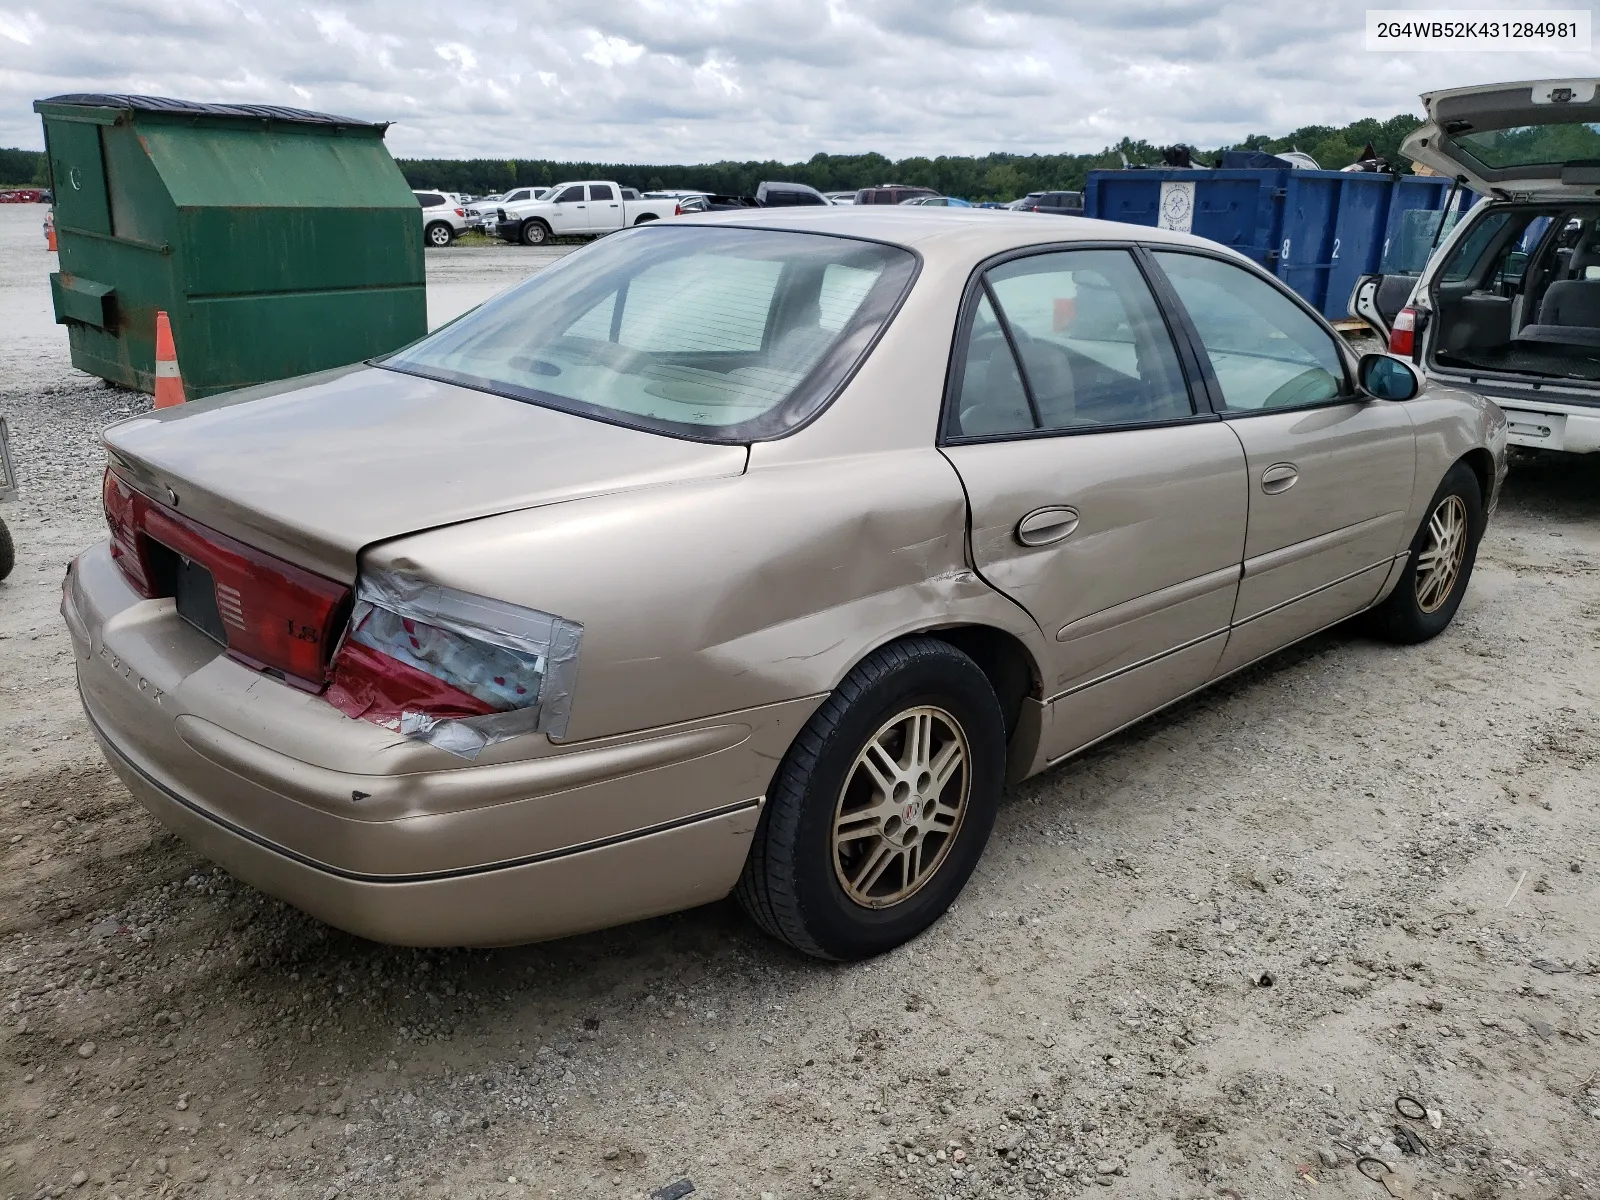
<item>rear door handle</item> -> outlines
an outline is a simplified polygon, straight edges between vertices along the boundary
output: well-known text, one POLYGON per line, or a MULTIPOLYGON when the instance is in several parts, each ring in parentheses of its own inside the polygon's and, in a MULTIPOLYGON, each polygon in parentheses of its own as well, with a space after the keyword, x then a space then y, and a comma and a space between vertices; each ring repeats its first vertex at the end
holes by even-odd
POLYGON ((1015 530, 1016 539, 1024 546, 1034 547, 1046 545, 1062 540, 1071 535, 1078 526, 1080 518, 1076 510, 1067 506, 1047 506, 1032 511, 1020 519, 1015 530))
POLYGON ((1282 493, 1293 487, 1298 479, 1298 468, 1289 463, 1279 463, 1268 467, 1262 474, 1261 485, 1263 492, 1269 495, 1274 495, 1282 493))

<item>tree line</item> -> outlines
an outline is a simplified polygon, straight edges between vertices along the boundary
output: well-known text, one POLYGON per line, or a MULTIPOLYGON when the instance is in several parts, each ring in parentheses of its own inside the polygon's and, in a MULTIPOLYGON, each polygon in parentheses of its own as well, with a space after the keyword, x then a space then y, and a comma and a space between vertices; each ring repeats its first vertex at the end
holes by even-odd
MULTIPOLYGON (((893 160, 874 152, 852 155, 817 154, 804 162, 726 161, 700 165, 626 164, 529 159, 398 159, 398 165, 412 188, 433 188, 479 195, 500 192, 516 186, 547 186, 570 179, 603 178, 643 190, 678 189, 742 195, 753 193, 764 179, 806 183, 822 191, 855 189, 891 182, 923 187, 973 200, 1010 200, 1033 191, 1082 189, 1090 170, 1162 165, 1166 150, 1146 141, 1125 138, 1097 153, 916 157, 893 160)), ((1223 149, 1253 149, 1274 152, 1297 149, 1312 155, 1324 168, 1337 169, 1355 161, 1368 145, 1403 171, 1411 166, 1397 157, 1401 140, 1422 122, 1403 113, 1383 121, 1367 117, 1344 127, 1306 126, 1284 136, 1252 135, 1234 146, 1194 152, 1194 161, 1211 165, 1223 149)), ((49 177, 43 152, 0 148, 0 185, 45 185, 49 177)))
MULTIPOLYGON (((1013 199, 1033 191, 1082 190, 1090 170, 1162 165, 1166 150, 1143 140, 1126 139, 1097 153, 916 157, 892 160, 881 154, 833 155, 820 152, 804 162, 724 161, 700 165, 630 164, 534 159, 399 159, 398 164, 411 186, 483 195, 521 186, 547 186, 573 179, 607 179, 642 190, 681 189, 747 196, 764 180, 800 181, 821 191, 850 190, 891 182, 922 187, 976 201, 1013 199)), ((1404 172, 1411 166, 1397 156, 1401 140, 1422 122, 1403 113, 1384 121, 1366 118, 1343 127, 1306 126, 1282 137, 1253 135, 1234 146, 1194 152, 1193 161, 1213 166, 1223 149, 1248 149, 1278 152, 1296 148, 1313 156, 1323 168, 1337 169, 1356 161, 1368 145, 1404 172)))
POLYGON ((0 186, 19 187, 48 186, 48 169, 43 152, 17 149, 0 149, 0 186))

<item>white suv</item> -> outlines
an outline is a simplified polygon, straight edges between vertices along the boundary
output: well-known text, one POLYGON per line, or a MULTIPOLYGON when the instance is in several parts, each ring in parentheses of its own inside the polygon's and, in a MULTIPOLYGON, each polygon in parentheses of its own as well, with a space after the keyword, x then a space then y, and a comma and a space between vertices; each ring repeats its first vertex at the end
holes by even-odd
POLYGON ((434 247, 442 247, 450 245, 457 235, 468 228, 465 210, 456 194, 435 191, 413 190, 422 212, 425 244, 434 247))
POLYGON ((1401 153, 1483 196, 1444 238, 1410 287, 1405 277, 1366 276, 1358 283, 1350 309, 1387 337, 1391 352, 1409 358, 1430 377, 1485 394, 1506 411, 1511 444, 1574 453, 1600 452, 1600 79, 1586 78, 1488 85, 1429 93, 1422 97, 1429 120, 1403 142, 1401 153))

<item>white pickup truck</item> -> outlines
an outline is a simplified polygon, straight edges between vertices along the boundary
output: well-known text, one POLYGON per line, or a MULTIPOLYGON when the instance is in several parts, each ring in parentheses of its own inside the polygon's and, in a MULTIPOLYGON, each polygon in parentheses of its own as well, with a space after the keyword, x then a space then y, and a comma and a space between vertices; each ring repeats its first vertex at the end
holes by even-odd
POLYGON ((597 237, 624 228, 677 214, 677 202, 672 199, 644 200, 632 189, 626 189, 611 181, 584 181, 558 184, 541 198, 503 205, 499 208, 495 231, 503 239, 532 246, 543 245, 556 236, 597 237))

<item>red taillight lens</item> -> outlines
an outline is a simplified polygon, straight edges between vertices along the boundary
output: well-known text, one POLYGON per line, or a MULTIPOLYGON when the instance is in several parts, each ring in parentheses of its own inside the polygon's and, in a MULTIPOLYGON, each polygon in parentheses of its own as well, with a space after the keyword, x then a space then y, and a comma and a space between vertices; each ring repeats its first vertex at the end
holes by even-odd
POLYGON ((292 683, 319 689, 328 681, 330 656, 348 605, 349 588, 210 529, 147 497, 108 469, 105 486, 107 516, 112 532, 112 553, 130 583, 146 597, 172 595, 172 582, 160 571, 161 548, 207 569, 213 580, 215 602, 230 656, 250 666, 279 673, 292 683))
POLYGON ((675 202, 675 207, 674 216, 679 216, 683 215, 683 209, 681 204, 675 202))
POLYGON ((141 596, 149 598, 155 594, 149 578, 149 573, 138 539, 138 514, 135 501, 147 499, 127 486, 109 467, 103 479, 103 505, 111 538, 109 551, 126 579, 141 596))
POLYGON ((1413 354, 1417 311, 1409 306, 1404 308, 1397 314, 1390 331, 1389 350, 1391 354, 1408 357, 1413 354))
POLYGON ((464 217, 466 212, 461 208, 456 208, 454 211, 458 217, 464 217))

